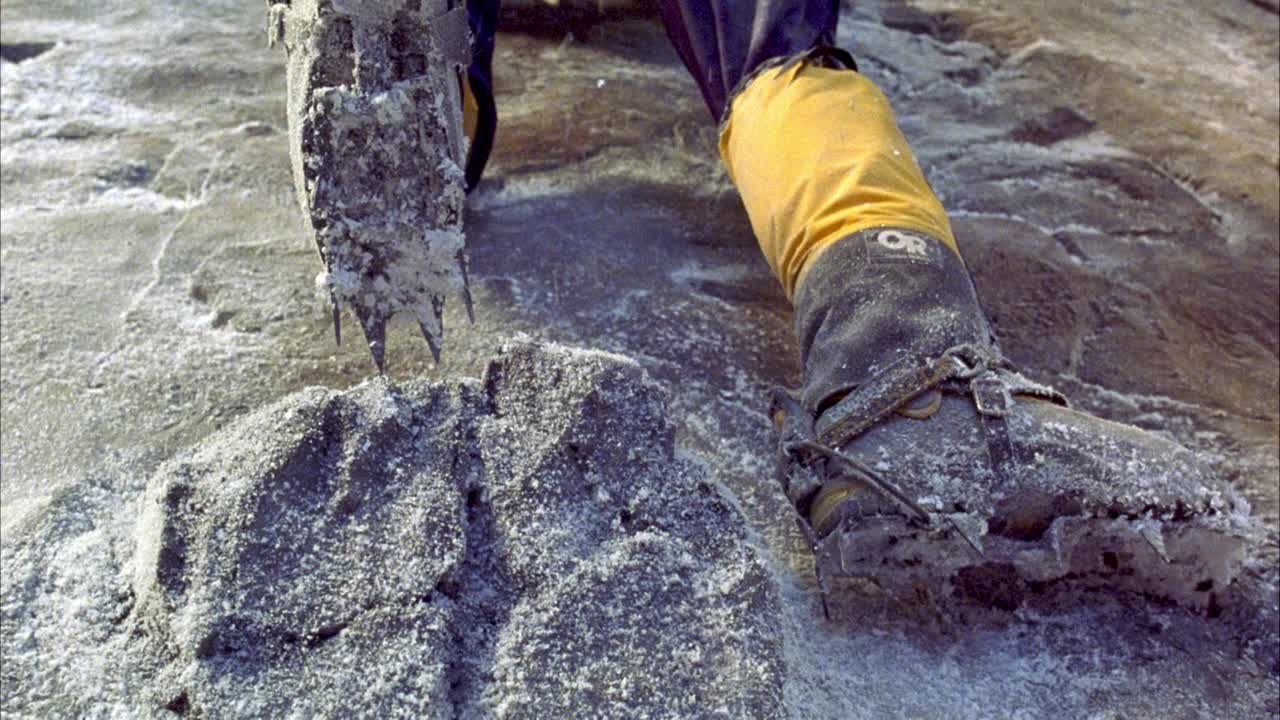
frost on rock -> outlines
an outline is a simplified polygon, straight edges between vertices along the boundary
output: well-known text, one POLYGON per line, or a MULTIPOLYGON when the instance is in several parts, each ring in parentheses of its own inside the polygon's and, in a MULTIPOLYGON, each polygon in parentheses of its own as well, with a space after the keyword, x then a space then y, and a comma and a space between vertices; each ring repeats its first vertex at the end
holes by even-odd
POLYGON ((487 474, 482 508, 495 529, 492 575, 502 579, 505 621, 493 639, 489 712, 509 718, 783 717, 782 690, 784 674, 779 597, 758 551, 746 541, 746 520, 698 468, 674 459, 673 431, 662 392, 633 361, 603 353, 572 351, 539 352, 526 347, 492 363, 484 379, 493 410, 478 423, 478 444, 487 474))
POLYGON ((311 389, 267 409, 167 466, 150 484, 144 498, 133 585, 141 631, 175 661, 166 664, 164 695, 212 709, 256 716, 323 715, 343 701, 386 713, 447 718, 448 608, 438 595, 458 571, 463 552, 461 509, 450 473, 456 453, 451 432, 461 411, 459 400, 440 387, 404 394, 377 382, 343 394, 311 389))
POLYGON ((272 5, 268 17, 270 37, 282 40, 288 53, 290 147, 298 198, 313 231, 324 266, 316 286, 334 305, 335 332, 340 340, 339 309, 348 306, 358 318, 380 370, 384 363, 386 324, 401 312, 415 318, 434 355, 438 357, 443 329, 441 319, 446 297, 460 293, 470 309, 466 279, 462 215, 464 196, 463 156, 466 141, 462 132, 458 73, 468 57, 465 9, 448 10, 444 2, 360 2, 356 0, 299 0, 272 5))
POLYGON ((5 708, 21 715, 100 716, 111 707, 131 708, 130 716, 258 717, 543 718, 695 717, 721 707, 725 717, 781 718, 784 671, 779 593, 733 504, 694 467, 676 459, 663 391, 632 362, 614 355, 524 344, 512 346, 491 363, 483 381, 393 386, 378 378, 345 392, 309 388, 251 415, 162 466, 143 492, 112 505, 85 512, 83 499, 49 514, 55 532, 28 528, 5 550, 5 708))

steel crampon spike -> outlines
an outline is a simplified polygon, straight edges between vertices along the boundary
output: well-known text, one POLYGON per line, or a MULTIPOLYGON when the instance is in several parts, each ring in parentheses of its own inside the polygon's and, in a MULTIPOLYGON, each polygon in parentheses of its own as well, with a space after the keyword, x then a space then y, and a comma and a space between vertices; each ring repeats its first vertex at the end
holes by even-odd
POLYGON ((439 344, 429 326, 424 322, 419 321, 419 326, 422 334, 428 345, 433 357, 435 363, 438 365, 441 359, 441 350, 439 344))
POLYGON ((332 317, 333 321, 335 341, 336 345, 340 347, 342 343, 341 326, 341 314, 340 307, 336 299, 331 295, 332 317))
POLYGON ((433 356, 434 362, 439 365, 441 357, 439 340, 443 326, 443 315, 445 300, 442 296, 432 296, 431 301, 431 310, 434 321, 434 327, 419 319, 419 326, 433 356), (433 331, 433 327, 439 330, 433 331))
POLYGON ((373 359, 378 369, 379 374, 385 374, 386 324, 386 318, 376 312, 364 311, 357 307, 355 313, 361 325, 373 359))
POLYGON ((1139 534, 1159 557, 1167 564, 1171 563, 1166 546, 1162 529, 1157 525, 1153 527, 1151 524, 1141 524, 1138 529, 1139 534))
POLYGON ((463 300, 468 320, 471 324, 475 324, 475 319, 472 294, 471 295, 467 263, 467 258, 465 252, 460 249, 457 258, 462 280, 462 292, 463 300))

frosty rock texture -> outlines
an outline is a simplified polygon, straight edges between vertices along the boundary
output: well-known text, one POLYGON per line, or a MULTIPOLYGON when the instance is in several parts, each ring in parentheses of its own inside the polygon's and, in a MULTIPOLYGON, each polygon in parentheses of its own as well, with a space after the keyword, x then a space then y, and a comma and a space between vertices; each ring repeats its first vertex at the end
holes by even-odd
POLYGON ((494 692, 498 717, 773 717, 782 715, 782 661, 779 600, 755 549, 745 542, 745 523, 724 494, 704 480, 696 468, 673 459, 672 432, 661 393, 632 362, 604 354, 519 351, 490 366, 485 384, 491 412, 476 427, 486 478, 485 501, 495 532, 492 556, 511 614, 495 641, 494 692))
POLYGON ((215 717, 333 714, 347 708, 386 717, 453 717, 470 712, 499 717, 607 717, 682 716, 769 717, 781 714, 781 642, 777 593, 729 500, 676 457, 662 393, 633 362, 616 356, 520 344, 492 362, 483 381, 445 385, 367 383, 346 393, 314 389, 292 395, 165 466, 146 490, 134 579, 137 628, 158 666, 154 704, 215 717))
POLYGON ((293 712, 313 715, 345 703, 383 714, 398 712, 445 718, 450 614, 433 598, 457 571, 463 552, 461 504, 450 476, 459 407, 443 387, 405 395, 385 386, 368 384, 348 394, 311 389, 269 408, 170 465, 153 480, 144 501, 134 587, 145 632, 160 639, 176 656, 176 705, 195 703, 210 714, 278 716, 293 712))

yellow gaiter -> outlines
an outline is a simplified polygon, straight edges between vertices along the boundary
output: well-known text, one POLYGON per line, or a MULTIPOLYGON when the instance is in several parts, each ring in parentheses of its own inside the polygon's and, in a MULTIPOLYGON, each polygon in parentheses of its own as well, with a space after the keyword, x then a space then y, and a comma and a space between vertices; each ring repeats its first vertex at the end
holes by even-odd
POLYGON ((895 119, 887 98, 870 80, 855 71, 830 69, 801 63, 763 72, 733 100, 730 120, 720 135, 720 154, 743 200, 757 241, 790 299, 811 261, 830 245, 858 231, 881 226, 901 227, 938 238, 958 253, 946 212, 926 181, 895 119))
POLYGON ((479 121, 479 105, 471 86, 469 78, 464 74, 461 80, 463 105, 463 130, 469 141, 474 142, 479 121))

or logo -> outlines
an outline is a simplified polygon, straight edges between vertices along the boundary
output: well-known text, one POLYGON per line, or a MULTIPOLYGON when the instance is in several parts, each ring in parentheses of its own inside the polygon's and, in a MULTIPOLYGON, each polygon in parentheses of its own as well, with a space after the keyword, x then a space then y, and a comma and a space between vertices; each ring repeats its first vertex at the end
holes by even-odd
POLYGON ((934 254, 935 242, 922 236, 899 230, 886 229, 878 231, 867 237, 868 258, 873 261, 897 261, 920 262, 936 264, 937 260, 934 254))
POLYGON ((906 234, 895 230, 880 231, 876 236, 876 242, 888 250, 895 251, 923 259, 928 257, 926 241, 918 236, 906 234))

